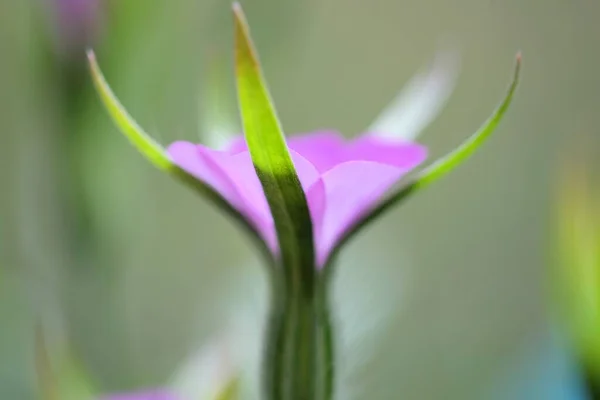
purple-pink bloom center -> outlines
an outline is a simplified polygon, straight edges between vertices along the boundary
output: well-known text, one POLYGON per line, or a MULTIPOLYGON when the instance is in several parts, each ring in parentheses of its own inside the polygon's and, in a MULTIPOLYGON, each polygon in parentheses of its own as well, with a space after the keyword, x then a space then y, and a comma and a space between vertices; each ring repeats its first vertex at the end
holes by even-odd
MULTIPOLYGON (((291 156, 306 196, 312 219, 317 260, 317 265, 322 266, 330 252, 346 230, 377 203, 390 187, 396 183, 401 177, 424 161, 427 154, 426 148, 418 144, 386 140, 373 135, 365 135, 353 140, 346 140, 337 133, 325 131, 291 137, 287 141, 291 156)), ((169 146, 168 153, 174 163, 218 192, 234 207, 251 221, 275 254, 278 248, 274 222, 244 139, 240 137, 232 142, 226 150, 214 150, 198 144, 180 141, 169 146)))

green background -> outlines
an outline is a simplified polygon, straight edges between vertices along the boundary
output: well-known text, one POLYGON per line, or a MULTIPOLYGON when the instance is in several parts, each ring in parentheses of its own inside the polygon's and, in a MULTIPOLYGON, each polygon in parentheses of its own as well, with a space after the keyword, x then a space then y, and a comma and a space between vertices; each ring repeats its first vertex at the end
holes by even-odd
MULTIPOLYGON (((533 346, 546 338, 553 321, 548 295, 548 270, 555 262, 555 205, 559 168, 577 147, 587 147, 592 156, 600 143, 596 126, 600 95, 598 39, 600 3, 594 1, 392 0, 256 0, 243 3, 283 126, 287 134, 332 127, 351 137, 363 131, 410 77, 429 62, 439 48, 456 47, 462 56, 461 75, 448 105, 421 137, 434 157, 444 154, 477 129, 504 95, 517 50, 523 50, 523 79, 512 107, 496 135, 467 164, 390 213, 351 243, 341 261, 336 304, 351 314, 360 299, 373 299, 373 306, 355 319, 356 329, 362 328, 372 359, 343 378, 368 394, 358 398, 449 399, 490 398, 490 389, 533 346), (365 329, 361 322, 372 313, 385 313, 385 329, 365 329)), ((196 194, 149 166, 116 131, 98 100, 84 71, 79 79, 58 67, 72 62, 54 49, 63 38, 56 35, 47 1, 0 1, 0 315, 0 399, 33 399, 33 325, 43 319, 51 343, 66 336, 101 390, 112 391, 165 383, 189 352, 221 325, 248 293, 265 288, 257 254, 241 231, 196 194)), ((158 140, 166 144, 178 139, 206 140, 199 128, 198 98, 213 60, 222 61, 228 99, 233 105, 232 22, 227 0, 115 0, 104 2, 96 50, 104 74, 131 114, 158 140)))

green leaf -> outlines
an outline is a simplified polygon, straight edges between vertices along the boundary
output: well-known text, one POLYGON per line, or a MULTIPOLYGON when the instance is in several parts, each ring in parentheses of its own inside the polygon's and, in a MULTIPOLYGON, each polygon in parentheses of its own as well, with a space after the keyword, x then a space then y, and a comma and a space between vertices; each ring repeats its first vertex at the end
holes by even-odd
POLYGON ((112 119, 119 129, 139 152, 155 166, 188 185, 210 200, 223 211, 238 221, 250 234, 269 264, 273 264, 273 257, 267 246, 251 223, 225 200, 222 196, 210 187, 174 164, 170 159, 164 148, 150 137, 134 120, 123 107, 107 83, 98 65, 93 51, 89 50, 87 53, 93 81, 100 98, 112 119))
POLYGON ((355 223, 345 234, 338 243, 330 255, 325 268, 327 270, 342 246, 359 231, 386 211, 419 190, 436 181, 454 169, 472 155, 495 130, 499 124, 511 103, 519 81, 521 66, 521 53, 517 53, 516 60, 512 81, 504 99, 488 120, 471 136, 457 148, 414 176, 401 188, 383 201, 373 210, 355 223))

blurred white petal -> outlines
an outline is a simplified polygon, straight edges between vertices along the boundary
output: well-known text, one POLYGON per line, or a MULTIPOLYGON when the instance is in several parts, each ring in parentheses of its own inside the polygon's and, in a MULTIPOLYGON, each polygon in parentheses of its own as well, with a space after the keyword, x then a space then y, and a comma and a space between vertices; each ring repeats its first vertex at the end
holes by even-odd
POLYGON ((235 379, 235 372, 229 355, 228 342, 226 338, 222 337, 217 337, 209 342, 206 346, 202 348, 195 354, 176 372, 171 385, 176 393, 183 398, 190 399, 194 398, 201 399, 214 399, 230 380, 235 379))
MULTIPOLYGON (((335 398, 346 400, 368 398, 363 395, 372 391, 370 384, 374 379, 367 368, 377 354, 383 351, 380 346, 382 339, 397 313, 401 310, 403 290, 406 284, 406 270, 407 264, 399 259, 390 260, 380 257, 382 247, 376 238, 371 239, 367 236, 361 242, 360 246, 349 248, 340 259, 336 273, 333 292, 331 298, 335 323, 337 388, 335 398)), ((226 329, 192 355, 174 376, 171 387, 184 399, 212 399, 217 390, 221 390, 228 379, 238 376, 240 380, 240 400, 260 400, 261 361, 266 304, 266 286, 260 265, 245 265, 235 269, 237 276, 231 287, 223 288, 231 297, 228 309, 233 311, 226 329)))
POLYGON ((336 399, 344 400, 369 398, 375 388, 371 387, 377 373, 371 364, 382 350, 381 345, 386 333, 403 308, 405 298, 409 268, 409 264, 403 259, 396 258, 392 260, 381 257, 382 251, 381 245, 376 238, 366 235, 359 245, 348 248, 337 267, 333 298, 333 305, 335 313, 337 343, 336 368, 337 378, 336 399))
POLYGON ((205 129, 204 132, 206 132, 206 140, 203 140, 207 146, 213 149, 225 149, 237 135, 232 134, 232 130, 226 128, 213 125, 209 129, 205 129))
POLYGON ((384 110, 369 128, 368 132, 383 138, 410 141, 416 139, 425 127, 439 114, 453 90, 457 79, 459 67, 459 57, 457 53, 448 51, 438 53, 429 69, 416 75, 384 110))
POLYGON ((229 90, 226 73, 229 69, 223 67, 222 58, 214 58, 209 66, 199 98, 199 126, 201 138, 201 142, 214 149, 223 149, 230 143, 233 138, 240 135, 242 131, 239 127, 236 119, 237 115, 237 109, 232 101, 233 95, 229 90))

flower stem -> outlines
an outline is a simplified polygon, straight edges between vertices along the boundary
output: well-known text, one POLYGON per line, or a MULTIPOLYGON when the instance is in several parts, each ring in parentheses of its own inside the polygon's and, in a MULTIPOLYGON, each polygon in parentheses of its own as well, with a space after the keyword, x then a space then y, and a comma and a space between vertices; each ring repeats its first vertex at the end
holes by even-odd
POLYGON ((324 284, 317 284, 315 290, 307 292, 298 290, 281 276, 273 292, 272 305, 266 342, 266 356, 264 365, 265 397, 270 400, 329 400, 333 397, 334 379, 333 356, 334 358, 333 332, 328 305, 327 293, 324 284))
POLYGON ((318 372, 323 374, 321 380, 322 386, 323 400, 333 400, 335 377, 335 358, 334 329, 331 318, 326 288, 327 284, 326 280, 322 279, 319 286, 317 299, 318 323, 318 331, 319 337, 318 342, 320 345, 318 349, 320 353, 319 358, 322 362, 322 369, 318 372))

